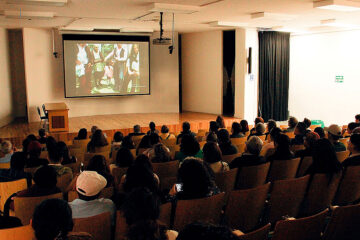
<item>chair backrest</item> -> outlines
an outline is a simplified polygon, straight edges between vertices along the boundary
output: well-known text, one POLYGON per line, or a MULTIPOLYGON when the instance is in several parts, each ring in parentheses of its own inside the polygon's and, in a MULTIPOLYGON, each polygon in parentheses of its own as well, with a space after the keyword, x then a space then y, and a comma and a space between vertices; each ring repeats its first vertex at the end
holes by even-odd
POLYGON ((348 142, 349 138, 340 138, 339 141, 345 145, 347 147, 348 146, 348 142))
POLYGON ((0 210, 3 211, 4 209, 4 205, 7 199, 13 194, 19 191, 23 190, 27 188, 27 181, 25 178, 23 179, 13 181, 5 182, 0 182, 0 210))
POLYGON ((84 147, 86 148, 88 143, 89 143, 91 139, 87 139, 77 140, 74 139, 73 141, 73 145, 74 147, 77 146, 81 148, 85 148, 84 147))
POLYGON ((34 211, 37 205, 41 203, 44 200, 49 199, 53 199, 55 198, 60 199, 64 198, 62 193, 59 193, 55 194, 38 197, 15 197, 14 200, 15 216, 19 218, 24 226, 30 223, 30 219, 32 218, 34 211))
POLYGON ((295 137, 295 136, 294 132, 285 132, 285 136, 286 135, 291 139, 295 137))
POLYGON ((160 188, 162 191, 165 190, 170 190, 177 181, 177 177, 175 176, 171 177, 168 177, 162 178, 160 184, 160 188))
POLYGON ((170 147, 168 146, 172 146, 176 145, 176 138, 171 138, 173 139, 166 139, 162 140, 162 142, 164 145, 170 147))
POLYGON ((179 167, 179 161, 169 161, 171 162, 159 163, 152 163, 153 168, 153 172, 159 177, 160 183, 160 187, 163 189, 165 189, 165 183, 166 179, 175 177, 176 178, 179 167), (162 182, 164 181, 164 186, 162 186, 162 182))
POLYGON ((241 156, 242 153, 235 153, 237 154, 228 155, 224 155, 222 156, 222 160, 225 162, 230 163, 236 158, 241 156))
POLYGON ((268 173, 270 166, 270 162, 266 162, 268 163, 260 164, 261 165, 243 167, 239 170, 236 182, 235 188, 238 189, 247 189, 257 187, 262 185, 265 184, 268 173))
POLYGON ((286 160, 274 160, 271 164, 269 173, 268 180, 272 182, 278 180, 283 180, 288 179, 295 178, 301 158, 295 158, 294 159, 286 160))
POLYGON ((355 202, 360 200, 360 166, 350 166, 344 169, 343 177, 341 181, 335 198, 334 203, 338 205, 344 205, 351 204, 355 202))
POLYGON ((32 168, 24 168, 24 172, 30 173, 33 177, 36 171, 39 167, 34 167, 32 168))
POLYGON ((78 232, 86 232, 92 235, 94 239, 95 240, 111 240, 111 221, 110 212, 106 212, 95 216, 84 218, 79 218, 73 219, 74 224, 73 231, 78 232))
POLYGON ((48 151, 41 151, 40 158, 47 159, 48 157, 48 151))
POLYGON ((204 145, 208 142, 204 141, 199 141, 200 150, 201 149, 203 149, 204 145))
POLYGON ((334 174, 331 178, 326 175, 328 174, 317 174, 313 175, 306 194, 301 211, 301 216, 309 216, 318 213, 322 211, 330 206, 335 196, 341 177, 342 173, 340 171, 338 174, 334 174))
POLYGON ((297 174, 297 177, 301 177, 304 176, 309 167, 312 165, 313 161, 313 160, 312 156, 307 156, 303 158, 300 163, 297 174))
POLYGON ((349 157, 350 153, 351 152, 347 150, 347 151, 336 152, 337 157, 339 162, 342 163, 345 159, 349 157))
POLYGON ((71 156, 75 156, 77 160, 79 163, 84 161, 84 155, 86 151, 86 148, 76 148, 74 147, 69 149, 71 156))
POLYGON ((67 173, 57 177, 57 182, 56 186, 63 192, 65 192, 65 191, 71 182, 72 180, 72 175, 71 173, 67 173))
POLYGON ((231 191, 229 199, 225 212, 225 216, 227 220, 230 227, 235 229, 239 229, 246 232, 253 230, 258 226, 260 219, 262 213, 264 209, 265 203, 270 187, 270 183, 254 188, 250 189, 231 191))
POLYGON ((269 206, 269 212, 268 217, 270 223, 274 223, 279 220, 281 220, 283 216, 287 215, 291 217, 297 217, 298 214, 305 195, 310 176, 308 175, 303 177, 295 179, 291 179, 275 181, 272 186, 272 189, 270 197, 269 206))
POLYGON ((162 204, 160 207, 160 211, 159 220, 169 228, 171 227, 171 217, 172 205, 169 201, 168 203, 162 204))
POLYGON ((127 238, 128 226, 126 222, 126 220, 121 211, 117 211, 116 214, 116 222, 115 233, 114 240, 126 240, 127 238))
POLYGON ((80 173, 81 162, 80 161, 76 161, 78 162, 63 165, 64 167, 68 167, 71 168, 74 175, 80 173))
POLYGON ((266 142, 266 135, 261 135, 259 136, 258 137, 264 142, 266 142))
POLYGON ((276 223, 275 228, 273 235, 272 240, 285 240, 289 239, 294 240, 321 240, 321 233, 324 227, 325 223, 325 219, 328 213, 327 209, 317 214, 309 217, 297 219, 281 220, 276 223))
POLYGON ((30 240, 35 239, 34 231, 31 225, 28 225, 19 227, 4 229, 0 229, 0 239, 5 240, 30 240))
POLYGON ((136 151, 136 149, 130 149, 130 151, 132 155, 134 158, 134 160, 137 156, 136 151))
POLYGON ((114 167, 113 169, 112 167, 111 174, 112 174, 114 178, 115 187, 118 191, 120 188, 119 189, 121 181, 122 176, 126 174, 128 168, 124 168, 114 167))
POLYGON ((290 146, 290 150, 293 152, 299 151, 300 150, 304 150, 305 148, 306 147, 302 144, 303 145, 294 145, 290 146))
POLYGON ((199 129, 197 134, 195 135, 200 136, 205 136, 207 131, 206 129, 199 129))
POLYGON ((85 153, 84 156, 84 163, 83 161, 85 168, 89 163, 90 159, 96 155, 101 155, 105 157, 106 161, 108 164, 109 166, 110 164, 110 157, 109 159, 110 152, 109 151, 107 152, 88 153, 85 153))
POLYGON ((351 240, 360 239, 360 217, 359 219, 360 213, 360 204, 356 204, 358 205, 353 205, 341 207, 336 207, 333 211, 332 215, 323 236, 323 240, 351 240))
POLYGON ((246 144, 244 143, 248 140, 247 139, 246 137, 242 137, 240 138, 230 138, 232 144, 235 145, 246 144))
POLYGON ((238 154, 241 154, 245 152, 245 145, 247 144, 244 143, 239 144, 235 145, 238 150, 238 154))
POLYGON ((6 163, 0 163, 0 169, 9 169, 10 167, 10 162, 6 163))
POLYGON ((269 222, 268 224, 256 230, 245 234, 238 237, 239 240, 267 240, 268 238, 268 234, 270 230, 271 226, 271 225, 269 222))
POLYGON ((100 147, 95 147, 95 153, 110 152, 111 150, 111 144, 108 144, 108 145, 100 147))
POLYGON ((209 222, 211 223, 218 224, 220 220, 221 216, 221 212, 223 205, 224 198, 225 194, 221 193, 219 194, 205 198, 189 200, 178 200, 177 205, 175 212, 174 229, 179 231, 183 229, 186 225, 195 221, 209 222))
POLYGON ((135 147, 137 148, 139 144, 141 141, 141 139, 146 135, 141 135, 139 136, 134 136, 132 137, 135 147))
MULTIPOLYGON (((221 191, 221 192, 225 192, 227 195, 233 190, 235 185, 236 177, 238 170, 237 168, 224 172, 220 172, 215 174, 215 182, 217 186, 221 191)), ((227 199, 227 197, 224 198, 227 199)))

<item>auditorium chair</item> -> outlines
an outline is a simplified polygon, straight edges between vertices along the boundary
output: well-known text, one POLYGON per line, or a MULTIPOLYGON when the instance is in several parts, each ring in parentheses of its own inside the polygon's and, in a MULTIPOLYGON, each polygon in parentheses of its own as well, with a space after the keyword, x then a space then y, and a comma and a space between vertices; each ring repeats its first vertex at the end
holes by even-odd
POLYGON ((326 174, 317 174, 313 175, 309 184, 307 192, 305 196, 300 215, 306 217, 318 213, 331 206, 333 200, 337 191, 342 174, 340 171, 339 173, 335 174, 331 178, 326 174))
POLYGON ((296 240, 320 240, 322 231, 325 225, 325 219, 328 214, 328 209, 325 210, 315 215, 303 218, 295 219, 287 219, 279 221, 276 223, 273 235, 271 240, 289 240, 287 239, 296 240))
POLYGON ((280 180, 276 181, 272 183, 272 189, 270 195, 267 217, 269 222, 273 224, 277 221, 282 219, 283 216, 296 217, 298 216, 300 210, 301 204, 303 201, 307 188, 310 177, 309 175, 303 177, 294 179, 280 180))
POLYGON ((287 135, 290 139, 293 139, 295 136, 294 132, 286 132, 283 134, 287 135))
POLYGON ((88 148, 87 147, 87 146, 91 139, 89 138, 90 139, 75 140, 74 138, 73 143, 73 145, 71 146, 84 149, 88 148))
POLYGON ((121 178, 126 174, 128 168, 121 168, 114 166, 116 167, 111 168, 110 171, 111 169, 111 174, 114 178, 114 179, 115 188, 118 192, 120 189, 121 178))
POLYGON ((356 240, 360 239, 360 217, 359 219, 360 213, 360 204, 356 204, 358 205, 354 205, 339 207, 334 208, 329 222, 327 226, 322 239, 325 240, 356 240))
POLYGON ((110 212, 106 212, 95 216, 84 218, 74 218, 73 220, 74 224, 73 231, 76 232, 86 232, 92 235, 94 239, 95 240, 111 240, 112 233, 111 232, 111 219, 110 212))
POLYGON ((67 173, 57 177, 57 182, 56 186, 63 192, 65 192, 65 191, 72 181, 72 175, 71 173, 67 173))
POLYGON ((57 199, 63 199, 63 194, 61 193, 56 193, 58 194, 54 194, 38 197, 14 197, 14 215, 20 219, 23 225, 26 225, 30 223, 30 219, 32 218, 34 211, 37 205, 39 205, 43 200, 56 198, 57 199))
POLYGON ((336 152, 337 158, 340 163, 342 163, 345 159, 349 157, 350 153, 351 152, 347 150, 347 151, 336 152))
POLYGON ((313 159, 312 156, 307 156, 302 159, 298 168, 298 171, 296 175, 297 177, 301 177, 305 175, 306 172, 312 164, 313 163, 313 159))
POLYGON ((37 110, 40 120, 40 124, 41 126, 43 120, 44 122, 43 128, 45 128, 46 124, 46 122, 48 119, 48 117, 46 115, 44 116, 41 115, 41 112, 40 107, 37 106, 37 110))
POLYGON ((169 161, 171 162, 159 163, 152 163, 153 171, 159 178, 160 182, 161 189, 167 189, 169 186, 166 185, 166 179, 171 178, 175 178, 175 182, 176 180, 177 174, 179 167, 179 161, 169 161), (164 184, 163 182, 164 180, 164 184))
POLYGON ((84 153, 84 161, 83 163, 86 168, 88 164, 92 157, 94 157, 96 155, 100 155, 104 156, 108 165, 112 164, 110 162, 110 156, 109 158, 110 153, 109 150, 108 152, 104 152, 90 153, 84 153))
POLYGON ((116 214, 116 224, 115 231, 114 240, 126 240, 127 238, 128 226, 126 222, 126 220, 121 211, 117 211, 116 214))
POLYGON ((206 198, 187 200, 178 200, 175 212, 174 226, 173 227, 175 230, 180 231, 187 225, 195 221, 209 222, 215 224, 219 224, 221 216, 221 212, 223 205, 225 193, 222 193, 206 198))
POLYGON ((111 144, 108 144, 108 145, 100 147, 95 147, 95 153, 108 152, 112 151, 111 150, 111 144))
POLYGON ((141 135, 139 136, 133 136, 132 139, 136 148, 138 147, 139 143, 140 143, 142 138, 144 138, 142 137, 146 135, 141 135))
POLYGON ((204 141, 200 141, 199 143, 200 147, 200 149, 203 149, 204 145, 208 142, 204 141))
POLYGON ((236 181, 235 188, 238 189, 247 189, 257 187, 262 185, 266 183, 266 181, 270 166, 270 162, 269 162, 258 165, 243 167, 239 169, 236 181))
POLYGON ((304 150, 305 148, 305 146, 301 144, 302 145, 294 145, 290 146, 290 150, 295 153, 296 152, 300 150, 304 150))
POLYGON ((245 152, 245 148, 246 144, 245 143, 241 143, 243 144, 235 145, 238 150, 238 153, 241 154, 245 152))
POLYGON ((243 190, 235 190, 230 193, 229 200, 225 212, 225 219, 228 223, 231 228, 240 230, 246 232, 253 230, 259 225, 261 216, 263 212, 267 196, 270 189, 270 183, 266 184, 255 188, 243 190))
POLYGON ((40 158, 44 159, 48 159, 48 151, 41 151, 40 158))
POLYGON ((10 167, 10 162, 6 163, 0 163, 0 169, 9 169, 10 167))
POLYGON ((3 211, 4 209, 4 205, 7 199, 13 194, 19 191, 24 190, 27 188, 27 181, 25 178, 23 179, 13 181, 5 182, 0 182, 0 210, 3 211))
POLYGON ((246 137, 242 137, 240 138, 230 138, 232 144, 237 146, 238 145, 244 144, 247 140, 247 139, 246 137))
POLYGON ((315 128, 320 127, 322 126, 320 125, 312 125, 309 127, 313 132, 315 129, 315 128))
POLYGON ((260 135, 262 136, 258 136, 264 143, 268 142, 266 140, 266 135, 260 135))
POLYGON ((286 125, 281 125, 279 126, 281 130, 285 130, 290 126, 286 125))
POLYGON ((199 136, 206 136, 206 134, 207 130, 205 129, 199 129, 196 135, 199 136))
POLYGON ((176 138, 172 138, 174 139, 166 139, 162 140, 162 142, 166 147, 167 145, 167 147, 176 145, 176 138))
POLYGON ((166 225, 169 229, 171 225, 171 219, 172 203, 170 202, 163 204, 160 206, 160 210, 159 221, 166 225))
POLYGON ((268 235, 271 227, 271 225, 269 222, 268 224, 258 229, 248 233, 245 233, 245 234, 238 237, 239 240, 266 240, 268 239, 268 235))
POLYGON ((76 148, 70 147, 72 148, 69 148, 70 155, 76 157, 78 163, 79 162, 83 162, 84 160, 84 155, 86 151, 86 148, 76 148))
POLYGON ((215 173, 215 181, 216 185, 220 190, 221 192, 225 192, 225 202, 226 202, 230 194, 230 192, 234 190, 235 183, 238 170, 237 168, 227 171, 223 172, 215 173))
POLYGON ((39 167, 35 167, 31 168, 24 168, 24 172, 30 173, 32 176, 33 177, 36 171, 39 167))
POLYGON ((31 225, 28 225, 19 227, 4 229, 0 229, 0 239, 3 240, 30 240, 35 239, 34 231, 31 225))
POLYGON ((235 158, 240 157, 242 153, 235 153, 237 154, 227 155, 222 155, 222 161, 223 161, 227 163, 231 163, 235 158))
POLYGON ((278 180, 283 180, 288 179, 295 178, 300 162, 301 158, 293 158, 295 159, 283 160, 275 160, 271 162, 269 173, 268 180, 272 182, 278 180))
POLYGON ((360 202, 360 166, 350 166, 345 168, 343 175, 343 177, 339 185, 339 187, 334 200, 334 204, 339 205, 346 205, 360 202))
POLYGON ((63 165, 64 167, 68 167, 72 169, 73 175, 75 175, 79 173, 80 173, 81 161, 78 161, 74 163, 71 163, 63 165))
POLYGON ((339 141, 344 144, 347 149, 349 138, 340 138, 339 141))

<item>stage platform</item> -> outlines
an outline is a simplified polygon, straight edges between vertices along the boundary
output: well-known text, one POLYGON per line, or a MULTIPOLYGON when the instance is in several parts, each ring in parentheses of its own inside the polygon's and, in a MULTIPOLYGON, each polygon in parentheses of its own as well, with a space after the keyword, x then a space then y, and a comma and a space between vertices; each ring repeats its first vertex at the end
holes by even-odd
MULTIPOLYGON (((104 115, 77 117, 69 118, 69 132, 51 133, 48 134, 62 141, 68 141, 73 139, 81 128, 86 128, 89 132, 92 126, 97 126, 105 132, 107 136, 112 138, 113 134, 117 131, 121 131, 125 135, 131 132, 134 125, 139 124, 144 132, 148 131, 148 125, 150 121, 154 121, 159 130, 163 124, 168 126, 171 132, 178 133, 181 131, 181 126, 184 121, 190 122, 192 131, 196 132, 200 129, 209 129, 209 121, 215 121, 217 115, 191 112, 185 112, 183 113, 155 113, 133 114, 124 114, 104 115)), ((22 140, 29 134, 33 134, 38 135, 38 131, 41 127, 40 122, 28 123, 24 121, 17 120, 10 124, 1 128, 0 129, 0 138, 9 140, 18 147, 21 147, 22 140)), ((240 119, 232 117, 224 117, 225 123, 227 127, 230 127, 233 121, 240 121, 240 119)))

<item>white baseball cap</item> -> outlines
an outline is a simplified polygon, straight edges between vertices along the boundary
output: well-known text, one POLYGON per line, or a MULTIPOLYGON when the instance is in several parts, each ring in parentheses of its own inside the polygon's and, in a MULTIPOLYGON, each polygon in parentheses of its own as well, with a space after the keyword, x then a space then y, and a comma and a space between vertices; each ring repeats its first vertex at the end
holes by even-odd
POLYGON ((83 171, 78 177, 76 183, 76 191, 85 196, 94 196, 98 194, 103 189, 104 189, 107 184, 107 180, 101 175, 99 174, 95 171, 83 171))
POLYGON ((335 136, 341 137, 342 135, 342 131, 341 127, 337 126, 339 125, 334 124, 330 125, 328 128, 324 128, 324 130, 331 134, 335 136))

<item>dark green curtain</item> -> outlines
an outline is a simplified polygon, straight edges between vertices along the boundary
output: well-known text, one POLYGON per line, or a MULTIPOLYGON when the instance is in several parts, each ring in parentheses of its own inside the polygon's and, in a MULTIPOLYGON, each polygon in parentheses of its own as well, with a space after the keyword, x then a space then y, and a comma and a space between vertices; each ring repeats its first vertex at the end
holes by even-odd
POLYGON ((288 105, 289 83, 289 70, 290 48, 290 33, 286 33, 269 31, 261 31, 258 33, 259 41, 259 115, 266 121, 269 119, 273 119, 279 121, 287 120, 288 116, 288 105))

